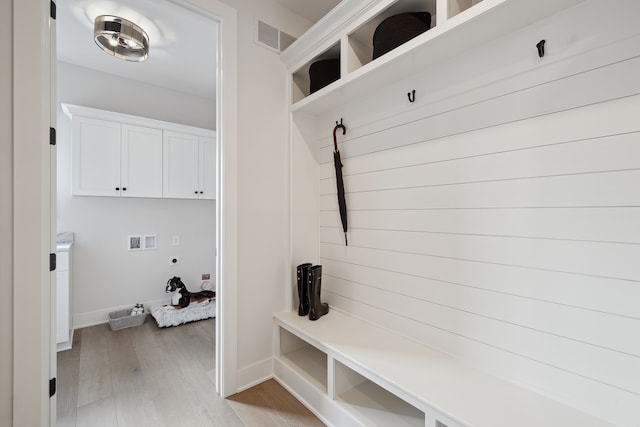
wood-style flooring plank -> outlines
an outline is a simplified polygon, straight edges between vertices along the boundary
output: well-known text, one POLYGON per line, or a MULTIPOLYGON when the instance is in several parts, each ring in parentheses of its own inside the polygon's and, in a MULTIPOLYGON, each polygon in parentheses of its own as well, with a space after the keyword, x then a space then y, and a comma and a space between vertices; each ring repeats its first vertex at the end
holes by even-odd
POLYGON ((79 368, 80 362, 80 348, 81 332, 77 331, 74 335, 72 348, 68 350, 62 351, 57 353, 57 410, 57 427, 73 427, 76 423, 78 394, 79 368))
POLYGON ((105 335, 111 368, 111 377, 119 427, 129 426, 133 427, 146 424, 151 425, 160 425, 154 405, 149 398, 147 385, 132 341, 131 330, 134 328, 107 332, 105 335))
POLYGON ((75 331, 73 349, 58 354, 58 427, 182 427, 275 427, 322 426, 319 420, 277 383, 271 380, 225 400, 215 393, 215 318, 170 328, 158 328, 150 316, 142 326, 112 332, 108 325, 100 325, 75 331))
POLYGON ((324 427, 323 423, 276 381, 271 379, 233 396, 228 399, 230 405, 238 414, 246 426, 274 426, 297 427, 324 427))
POLYGON ((109 397, 92 402, 79 407, 77 413, 76 427, 113 427, 118 426, 118 423, 115 404, 113 397, 109 397))
POLYGON ((281 385, 276 380, 268 380, 255 387, 255 391, 263 396, 265 401, 285 422, 288 427, 321 427, 325 424, 315 417, 312 412, 303 405, 281 385))
POLYGON ((111 381, 110 364, 105 333, 109 328, 108 324, 103 324, 82 330, 82 344, 80 350, 80 358, 78 388, 78 400, 77 405, 79 408, 85 405, 105 399, 113 396, 113 390, 111 381))

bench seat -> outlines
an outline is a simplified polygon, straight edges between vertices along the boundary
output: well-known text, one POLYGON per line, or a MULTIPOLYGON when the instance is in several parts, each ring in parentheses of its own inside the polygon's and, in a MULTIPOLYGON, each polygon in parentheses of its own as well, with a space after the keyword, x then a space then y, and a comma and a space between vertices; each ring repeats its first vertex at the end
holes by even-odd
POLYGON ((452 357, 392 332, 332 309, 329 314, 313 322, 292 312, 283 312, 275 314, 277 354, 275 368, 275 377, 325 422, 332 425, 345 425, 345 420, 353 421, 353 425, 390 425, 387 423, 441 427, 475 426, 482 427, 544 427, 558 426, 603 427, 611 424, 532 391, 469 366, 452 357))

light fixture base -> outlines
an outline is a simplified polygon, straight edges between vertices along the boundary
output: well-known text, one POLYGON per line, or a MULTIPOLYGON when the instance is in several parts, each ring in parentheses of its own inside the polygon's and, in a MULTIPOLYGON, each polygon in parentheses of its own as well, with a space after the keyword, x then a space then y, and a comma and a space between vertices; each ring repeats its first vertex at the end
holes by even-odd
POLYGON ((111 15, 103 15, 96 17, 94 24, 94 39, 96 43, 102 50, 111 55, 124 60, 135 62, 141 62, 146 60, 149 56, 149 39, 147 33, 140 27, 127 19, 111 15))

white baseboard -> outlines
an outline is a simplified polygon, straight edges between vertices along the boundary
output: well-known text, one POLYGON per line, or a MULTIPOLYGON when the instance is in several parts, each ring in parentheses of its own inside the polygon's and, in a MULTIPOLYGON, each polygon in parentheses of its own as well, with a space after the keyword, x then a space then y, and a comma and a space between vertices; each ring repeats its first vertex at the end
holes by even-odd
MULTIPOLYGON (((108 323, 108 313, 115 311, 133 307, 133 305, 129 304, 128 305, 106 308, 94 311, 81 313, 77 313, 73 315, 73 330, 91 326, 108 323)), ((145 310, 149 311, 152 306, 171 303, 169 298, 167 298, 156 300, 143 302, 145 310)))
POLYGON ((257 362, 248 366, 238 370, 237 375, 238 392, 243 391, 263 382, 273 378, 273 358, 269 358, 262 361, 257 362))

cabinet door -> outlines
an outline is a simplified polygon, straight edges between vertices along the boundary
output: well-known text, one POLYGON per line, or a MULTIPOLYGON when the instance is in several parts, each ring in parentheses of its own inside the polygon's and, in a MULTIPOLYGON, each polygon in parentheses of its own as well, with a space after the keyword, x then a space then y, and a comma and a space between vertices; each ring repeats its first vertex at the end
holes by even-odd
POLYGON ((115 196, 120 196, 120 124, 103 120, 81 117, 74 118, 73 123, 72 148, 73 153, 72 158, 72 195, 115 196))
POLYGON ((56 342, 60 343, 69 341, 70 324, 69 319, 70 309, 69 300, 70 302, 69 283, 69 271, 59 271, 56 273, 57 279, 56 296, 57 306, 56 311, 57 309, 57 325, 56 342))
POLYGON ((165 131, 163 134, 163 197, 174 198, 198 198, 199 192, 198 176, 199 150, 199 138, 193 135, 179 133, 175 132, 165 131))
POLYGON ((126 197, 162 197, 162 130, 124 124, 122 128, 121 161, 121 196, 126 197))
POLYGON ((216 141, 214 138, 200 137, 199 156, 199 197, 202 199, 216 199, 216 141))

